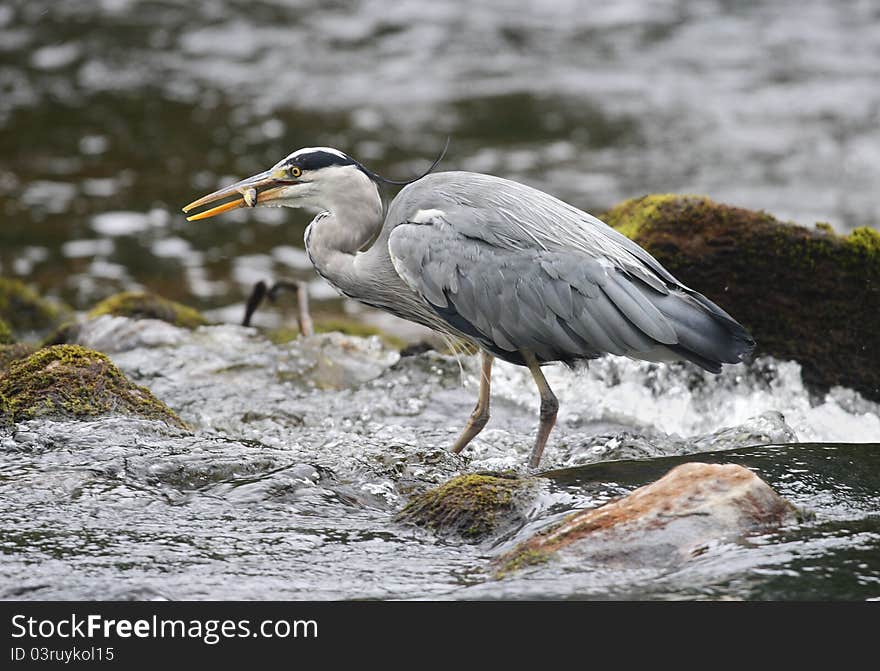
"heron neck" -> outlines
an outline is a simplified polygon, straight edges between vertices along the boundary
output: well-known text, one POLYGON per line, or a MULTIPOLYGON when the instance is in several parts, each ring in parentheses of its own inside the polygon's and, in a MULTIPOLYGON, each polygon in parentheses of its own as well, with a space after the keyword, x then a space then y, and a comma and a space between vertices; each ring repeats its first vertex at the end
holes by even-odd
POLYGON ((375 202, 368 206, 363 203, 350 208, 346 203, 338 203, 317 215, 305 232, 305 246, 312 262, 318 272, 335 286, 350 296, 357 297, 360 285, 356 260, 359 252, 364 249, 376 236, 382 225, 382 205, 377 193, 375 202))

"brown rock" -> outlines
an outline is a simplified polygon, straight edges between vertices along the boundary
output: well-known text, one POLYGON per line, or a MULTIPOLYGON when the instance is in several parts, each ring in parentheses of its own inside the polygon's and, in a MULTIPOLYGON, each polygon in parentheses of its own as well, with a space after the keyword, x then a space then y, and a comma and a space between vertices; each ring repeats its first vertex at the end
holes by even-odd
POLYGON ((576 512, 554 527, 531 538, 498 560, 500 574, 528 565, 544 562, 560 551, 575 553, 606 564, 635 565, 651 565, 679 562, 699 553, 709 542, 740 537, 749 533, 772 528, 797 517, 797 510, 750 470, 737 465, 689 463, 675 468, 659 480, 636 490, 627 496, 597 508, 576 512))

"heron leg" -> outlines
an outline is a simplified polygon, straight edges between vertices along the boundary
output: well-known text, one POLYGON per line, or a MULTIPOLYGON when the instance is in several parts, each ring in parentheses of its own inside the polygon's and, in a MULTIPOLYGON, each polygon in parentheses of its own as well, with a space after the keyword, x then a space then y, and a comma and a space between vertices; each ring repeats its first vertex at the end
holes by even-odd
POLYGON ((304 336, 310 336, 314 335, 314 326, 311 317, 309 307, 309 301, 307 289, 305 283, 296 283, 297 308, 298 322, 300 333, 304 336))
POLYGON ((489 409, 490 395, 491 373, 494 357, 486 351, 481 351, 481 372, 478 402, 459 437, 451 449, 452 453, 460 453, 483 428, 489 420, 489 409))
POLYGON ((530 352, 522 351, 523 356, 537 386, 541 397, 539 428, 529 462, 529 466, 534 468, 539 465, 548 438, 555 424, 558 408, 558 401, 542 373, 538 359, 530 352))

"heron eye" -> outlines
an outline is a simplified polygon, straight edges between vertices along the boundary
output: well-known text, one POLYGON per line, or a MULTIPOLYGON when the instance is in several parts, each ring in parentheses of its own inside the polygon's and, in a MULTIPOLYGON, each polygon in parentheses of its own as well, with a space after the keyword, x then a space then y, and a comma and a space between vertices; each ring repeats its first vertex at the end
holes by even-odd
POLYGON ((301 176, 302 172, 301 168, 297 166, 291 166, 289 169, 289 173, 292 177, 297 178, 301 176))

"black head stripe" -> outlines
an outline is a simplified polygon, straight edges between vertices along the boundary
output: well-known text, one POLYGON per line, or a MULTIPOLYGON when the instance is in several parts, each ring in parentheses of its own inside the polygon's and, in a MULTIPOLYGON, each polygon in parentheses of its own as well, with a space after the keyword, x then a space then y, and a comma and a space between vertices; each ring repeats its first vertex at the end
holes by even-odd
POLYGON ((433 171, 444 157, 448 148, 450 140, 448 137, 441 153, 428 169, 419 176, 405 180, 394 180, 386 178, 368 169, 362 164, 348 156, 339 152, 316 149, 309 151, 302 150, 286 162, 288 166, 297 166, 304 171, 312 171, 333 166, 354 166, 377 184, 386 184, 402 186, 415 182, 433 171))
POLYGON ((319 150, 298 155, 290 161, 290 165, 294 165, 299 167, 304 171, 316 170, 327 167, 334 166, 356 165, 356 161, 347 156, 319 150))

